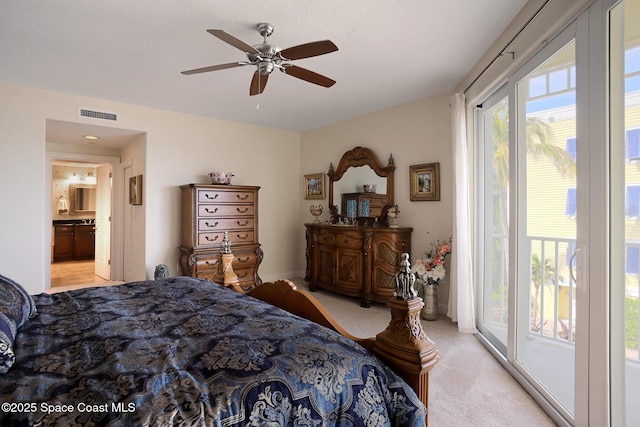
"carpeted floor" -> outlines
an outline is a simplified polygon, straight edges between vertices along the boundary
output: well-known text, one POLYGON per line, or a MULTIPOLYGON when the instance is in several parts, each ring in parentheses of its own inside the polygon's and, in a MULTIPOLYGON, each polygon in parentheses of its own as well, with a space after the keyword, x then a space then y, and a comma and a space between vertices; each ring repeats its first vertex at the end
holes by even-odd
MULTIPOLYGON (((423 330, 437 344, 441 361, 431 370, 430 381, 429 412, 429 427, 499 427, 503 426, 534 427, 555 426, 553 422, 537 404, 473 335, 457 333, 457 325, 445 316, 441 315, 437 321, 422 321, 423 330)), ((339 323, 350 333, 358 337, 371 337, 384 330, 391 318, 386 305, 373 303, 370 308, 361 308, 358 299, 334 294, 323 290, 312 293, 339 323)), ((301 279, 293 280, 299 288, 308 290, 308 286, 301 279)))

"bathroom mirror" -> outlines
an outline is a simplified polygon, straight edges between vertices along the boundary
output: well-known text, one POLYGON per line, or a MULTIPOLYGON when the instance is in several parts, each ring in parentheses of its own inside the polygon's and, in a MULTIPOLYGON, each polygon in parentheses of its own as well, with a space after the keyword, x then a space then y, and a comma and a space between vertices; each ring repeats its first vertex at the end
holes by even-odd
POLYGON ((336 220, 341 217, 372 218, 377 216, 382 222, 386 219, 386 212, 394 203, 394 178, 395 164, 392 156, 390 156, 386 167, 382 166, 375 155, 370 149, 362 147, 357 147, 344 153, 336 169, 331 165, 328 173, 329 179, 329 207, 332 215, 336 220), (356 200, 356 207, 357 213, 354 215, 347 212, 346 199, 353 200, 360 198, 367 199, 366 204, 371 203, 371 212, 368 208, 363 210, 356 200), (364 193, 363 184, 371 184, 376 185, 376 191, 372 193, 364 193), (378 205, 377 210, 373 205, 378 205))
POLYGON ((95 212, 96 208, 96 189, 94 184, 72 184, 69 186, 70 210, 71 215, 95 212))

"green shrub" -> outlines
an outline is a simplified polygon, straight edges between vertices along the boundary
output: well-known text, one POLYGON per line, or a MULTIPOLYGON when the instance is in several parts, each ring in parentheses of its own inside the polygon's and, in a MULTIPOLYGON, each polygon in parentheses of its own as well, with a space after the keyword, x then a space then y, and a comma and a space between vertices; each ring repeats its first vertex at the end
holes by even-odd
POLYGON ((631 297, 627 296, 625 299, 625 344, 627 349, 639 350, 638 335, 639 321, 638 298, 631 297))

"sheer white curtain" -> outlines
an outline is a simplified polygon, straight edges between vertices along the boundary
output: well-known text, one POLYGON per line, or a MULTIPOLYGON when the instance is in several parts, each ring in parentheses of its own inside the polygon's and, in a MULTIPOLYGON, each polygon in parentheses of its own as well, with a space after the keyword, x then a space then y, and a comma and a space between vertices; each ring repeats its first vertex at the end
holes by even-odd
POLYGON ((454 195, 454 216, 451 260, 450 291, 447 316, 457 323, 459 332, 468 333, 475 333, 475 318, 472 271, 471 220, 469 204, 469 172, 466 130, 465 96, 463 92, 454 94, 451 100, 452 114, 452 144, 454 195))

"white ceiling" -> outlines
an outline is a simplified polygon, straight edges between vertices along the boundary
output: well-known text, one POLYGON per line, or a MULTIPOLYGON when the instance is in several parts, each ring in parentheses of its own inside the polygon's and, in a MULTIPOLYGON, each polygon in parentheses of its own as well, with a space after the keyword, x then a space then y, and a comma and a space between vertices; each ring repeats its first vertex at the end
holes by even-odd
MULTIPOLYGON (((0 81, 114 101, 295 131, 309 130, 385 108, 453 90, 466 75, 524 5, 526 0, 221 0, 0 0, 0 81), (285 48, 308 42, 329 39, 339 47, 337 52, 292 62, 338 81, 332 88, 324 88, 281 73, 273 73, 262 96, 249 96, 249 85, 254 69, 249 66, 186 76, 181 71, 212 65, 246 60, 244 53, 207 33, 206 29, 222 29, 249 44, 262 43, 255 26, 260 22, 269 22, 276 28, 268 42, 285 48)), ((76 137, 86 129, 71 129, 76 137)), ((55 140, 66 137, 51 134, 55 140)))

